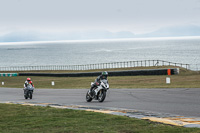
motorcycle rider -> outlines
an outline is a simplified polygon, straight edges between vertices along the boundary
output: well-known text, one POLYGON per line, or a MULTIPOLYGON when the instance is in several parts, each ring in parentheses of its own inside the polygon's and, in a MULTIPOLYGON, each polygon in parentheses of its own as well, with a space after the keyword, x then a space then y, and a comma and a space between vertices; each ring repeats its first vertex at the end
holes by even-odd
POLYGON ((24 89, 24 94, 26 89, 26 88, 29 83, 34 87, 33 82, 32 84, 31 78, 27 78, 26 82, 25 80, 24 89))
POLYGON ((103 72, 102 73, 102 74, 98 76, 94 83, 92 85, 90 89, 89 93, 92 97, 92 90, 96 87, 100 85, 100 81, 104 79, 107 80, 108 73, 109 72, 105 71, 103 72))

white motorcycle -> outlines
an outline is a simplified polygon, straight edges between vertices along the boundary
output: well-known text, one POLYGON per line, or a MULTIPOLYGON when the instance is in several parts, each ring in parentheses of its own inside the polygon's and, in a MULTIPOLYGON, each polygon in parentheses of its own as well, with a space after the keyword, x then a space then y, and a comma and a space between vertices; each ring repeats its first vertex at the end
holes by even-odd
MULTIPOLYGON (((89 102, 90 102, 94 99, 100 101, 98 102, 102 102, 104 101, 106 97, 106 93, 109 88, 109 86, 108 81, 104 79, 105 80, 101 80, 100 83, 100 85, 92 89, 92 93, 91 94, 89 89, 86 95, 86 101, 89 102)), ((94 83, 95 82, 91 82, 91 87, 94 83)))

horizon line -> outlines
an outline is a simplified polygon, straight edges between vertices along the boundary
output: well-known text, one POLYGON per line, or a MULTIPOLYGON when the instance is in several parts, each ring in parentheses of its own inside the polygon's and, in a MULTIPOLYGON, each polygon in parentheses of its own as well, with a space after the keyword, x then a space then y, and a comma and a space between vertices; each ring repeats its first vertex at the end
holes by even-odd
POLYGON ((136 40, 140 41, 145 40, 143 41, 148 40, 164 40, 168 39, 166 40, 187 39, 200 39, 200 36, 179 36, 177 37, 148 37, 132 38, 121 38, 105 39, 87 39, 77 40, 79 39, 75 40, 63 40, 47 41, 25 41, 9 42, 0 42, 0 45, 15 45, 36 44, 44 44, 49 43, 47 44, 56 43, 72 43, 89 42, 100 42, 105 41, 109 42, 116 41, 132 41, 136 40))

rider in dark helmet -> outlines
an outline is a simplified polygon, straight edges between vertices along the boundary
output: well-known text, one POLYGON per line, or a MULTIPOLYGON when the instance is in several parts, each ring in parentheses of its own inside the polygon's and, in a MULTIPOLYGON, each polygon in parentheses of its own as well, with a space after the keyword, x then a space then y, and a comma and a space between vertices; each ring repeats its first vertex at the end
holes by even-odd
POLYGON ((106 71, 102 72, 102 74, 98 76, 94 83, 94 85, 93 83, 90 89, 90 95, 92 95, 92 89, 100 85, 100 80, 104 80, 103 79, 107 80, 108 73, 109 72, 106 71))

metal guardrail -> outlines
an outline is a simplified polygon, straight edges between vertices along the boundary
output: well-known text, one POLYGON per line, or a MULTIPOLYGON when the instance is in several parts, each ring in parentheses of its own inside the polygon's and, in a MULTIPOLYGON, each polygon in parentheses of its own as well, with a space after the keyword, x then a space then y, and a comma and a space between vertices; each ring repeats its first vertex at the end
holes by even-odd
POLYGON ((134 61, 118 62, 104 63, 94 64, 76 65, 55 65, 37 66, 16 66, 4 67, 0 67, 0 71, 24 71, 41 70, 84 70, 101 69, 118 68, 138 67, 143 67, 160 66, 175 66, 182 67, 188 69, 190 69, 190 65, 189 64, 177 63, 170 62, 161 60, 143 60, 141 61, 134 61))

